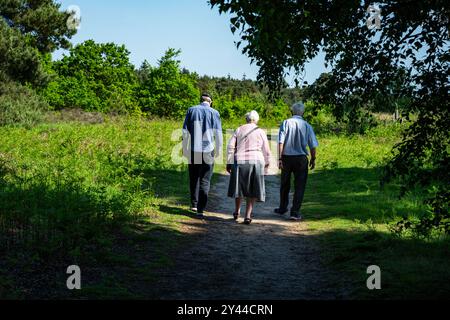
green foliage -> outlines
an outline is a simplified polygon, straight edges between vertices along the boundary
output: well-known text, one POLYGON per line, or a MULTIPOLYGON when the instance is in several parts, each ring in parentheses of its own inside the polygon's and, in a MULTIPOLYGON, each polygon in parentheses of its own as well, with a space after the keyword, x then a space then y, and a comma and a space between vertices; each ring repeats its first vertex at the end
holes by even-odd
POLYGON ((376 120, 372 114, 368 110, 361 106, 363 101, 356 96, 350 96, 346 101, 343 107, 343 116, 342 121, 346 124, 347 132, 351 134, 354 133, 364 134, 370 129, 376 126, 377 124, 376 120))
MULTIPOLYGON (((115 122, 108 122, 100 125, 64 124, 41 125, 29 130, 20 128, 0 127, 0 205, 2 212, 0 219, 0 247, 28 246, 44 258, 54 254, 64 254, 96 248, 100 251, 102 242, 110 237, 110 232, 153 209, 159 203, 158 194, 164 194, 157 177, 162 170, 171 169, 177 172, 177 167, 170 162, 171 149, 176 142, 171 143, 167 138, 179 124, 166 122, 162 125, 159 123, 125 119, 120 119, 115 122)), ((175 179, 186 178, 181 172, 175 179)))
POLYGON ((62 60, 55 62, 53 66, 56 79, 48 85, 43 94, 51 106, 56 109, 79 107, 87 111, 130 113, 138 113, 139 109, 135 97, 135 91, 138 85, 133 65, 129 61, 129 53, 125 47, 116 45, 112 43, 98 44, 90 39, 72 49, 68 56, 64 56, 62 60))
MULTIPOLYGON (((450 170, 449 166, 450 160, 450 137, 448 129, 450 125, 449 102, 440 104, 439 97, 434 97, 437 112, 429 113, 420 113, 418 118, 403 134, 403 140, 397 144, 391 160, 384 169, 383 183, 391 181, 395 178, 400 178, 403 185, 400 193, 405 194, 408 190, 418 186, 427 186, 436 190, 432 192, 433 196, 426 201, 431 206, 430 215, 419 221, 405 221, 399 225, 399 231, 410 228, 422 236, 433 235, 436 230, 450 234, 449 222, 450 216, 449 210, 448 183, 450 179, 450 170)), ((429 101, 424 103, 428 105, 429 101)))
POLYGON ((140 87, 138 91, 138 97, 141 110, 154 116, 175 118, 179 118, 183 116, 188 108, 199 103, 200 92, 196 85, 196 75, 188 73, 182 73, 180 69, 180 61, 176 60, 181 52, 170 48, 159 61, 158 67, 151 67, 146 60, 138 71, 140 82, 140 87))
POLYGON ((304 117, 312 126, 316 134, 323 134, 338 133, 343 131, 343 125, 336 120, 331 111, 331 107, 328 105, 322 105, 312 101, 305 101, 305 112, 304 117))
MULTIPOLYGON (((448 47, 449 43, 449 15, 450 5, 448 1, 415 1, 415 10, 405 10, 401 0, 377 2, 381 11, 390 13, 382 18, 380 28, 368 28, 366 23, 368 18, 367 2, 355 1, 346 2, 321 0, 317 1, 290 1, 286 2, 223 0, 210 0, 211 7, 218 6, 221 13, 225 12, 231 14, 231 28, 233 33, 239 30, 241 38, 245 44, 243 51, 260 67, 258 79, 265 82, 272 91, 279 91, 283 84, 283 78, 287 70, 293 70, 300 75, 306 63, 323 51, 326 56, 326 64, 332 67, 331 76, 324 80, 325 87, 318 91, 326 94, 336 108, 335 117, 344 116, 346 104, 350 102, 353 109, 348 113, 352 131, 363 132, 371 126, 364 113, 365 105, 385 96, 394 98, 393 105, 398 109, 398 102, 404 103, 404 114, 415 110, 419 113, 418 121, 405 133, 403 141, 395 147, 395 154, 386 171, 386 179, 400 178, 405 181, 417 181, 428 187, 434 183, 425 167, 444 173, 439 179, 448 185, 449 159, 449 111, 448 99, 449 79, 448 75, 449 63, 448 47), (364 101, 355 106, 348 98, 364 101)), ((405 183, 405 187, 410 188, 413 184, 405 183)))
POLYGON ((9 81, 0 83, 0 126, 5 125, 24 126, 31 127, 43 120, 44 112, 48 110, 48 106, 46 102, 31 89, 14 82, 9 81))
POLYGON ((223 119, 233 120, 244 119, 244 115, 252 110, 257 111, 263 121, 271 121, 276 123, 284 119, 290 115, 289 106, 285 101, 292 102, 296 95, 288 95, 296 90, 294 89, 288 90, 287 88, 285 92, 288 99, 282 99, 272 100, 267 94, 267 90, 259 85, 256 81, 245 79, 240 80, 229 77, 212 77, 204 76, 198 79, 198 86, 202 92, 209 92, 213 96, 215 108, 219 111, 223 119))
POLYGON ((27 44, 26 39, 19 31, 9 27, 5 21, 0 17, 0 80, 5 81, 6 78, 18 81, 22 83, 30 82, 36 85, 40 85, 41 83, 46 81, 46 76, 40 64, 40 55, 37 49, 32 47, 27 44))
POLYGON ((39 122, 48 106, 31 88, 45 87, 49 79, 46 67, 51 52, 59 48, 67 48, 71 45, 67 40, 75 34, 75 30, 68 30, 66 22, 68 17, 67 13, 59 11, 60 5, 51 0, 2 0, 0 4, 0 125, 6 124, 31 126, 39 122))
POLYGON ((44 84, 45 73, 41 70, 39 53, 44 54, 52 52, 57 49, 70 47, 69 39, 75 34, 76 30, 69 30, 66 23, 69 13, 59 11, 60 5, 51 0, 4 0, 0 2, 0 73, 6 74, 10 79, 22 82, 31 82, 38 86, 44 84))
POLYGON ((61 4, 57 3, 52 0, 3 0, 0 4, 0 16, 7 21, 10 26, 20 32, 27 37, 27 43, 36 48, 43 53, 49 53, 60 48, 69 48, 70 44, 69 40, 77 31, 69 29, 66 23, 69 17, 69 13, 60 11, 61 4))

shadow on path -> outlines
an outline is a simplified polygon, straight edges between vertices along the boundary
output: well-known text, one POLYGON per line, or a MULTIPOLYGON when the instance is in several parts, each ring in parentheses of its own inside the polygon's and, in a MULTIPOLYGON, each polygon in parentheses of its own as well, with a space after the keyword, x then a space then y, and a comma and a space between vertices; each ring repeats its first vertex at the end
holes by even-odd
MULTIPOLYGON (((208 206, 209 210, 205 218, 194 223, 200 231, 198 240, 175 257, 174 269, 161 273, 161 299, 243 299, 334 299, 345 298, 347 291, 337 276, 323 266, 320 261, 320 250, 315 242, 309 236, 305 223, 295 223, 271 213, 276 206, 275 201, 276 197, 272 197, 264 204, 258 204, 255 209, 254 222, 248 226, 243 224, 242 216, 237 223, 232 218, 234 201, 223 196, 228 184, 228 176, 221 174, 211 191, 211 198, 208 206)), ((267 194, 276 194, 277 176, 267 176, 267 194)), ((171 208, 161 208, 165 212, 178 211, 171 208)))

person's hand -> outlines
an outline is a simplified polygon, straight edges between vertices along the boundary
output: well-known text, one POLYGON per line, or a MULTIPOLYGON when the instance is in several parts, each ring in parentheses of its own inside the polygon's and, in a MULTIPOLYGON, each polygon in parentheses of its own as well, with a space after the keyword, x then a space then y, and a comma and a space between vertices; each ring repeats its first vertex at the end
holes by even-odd
POLYGON ((283 163, 281 159, 279 159, 278 164, 278 168, 282 170, 283 168, 283 163))
POLYGON ((315 169, 315 159, 316 158, 310 160, 310 169, 313 170, 315 169))
POLYGON ((231 164, 227 164, 226 169, 226 170, 230 175, 232 170, 232 165, 231 164))

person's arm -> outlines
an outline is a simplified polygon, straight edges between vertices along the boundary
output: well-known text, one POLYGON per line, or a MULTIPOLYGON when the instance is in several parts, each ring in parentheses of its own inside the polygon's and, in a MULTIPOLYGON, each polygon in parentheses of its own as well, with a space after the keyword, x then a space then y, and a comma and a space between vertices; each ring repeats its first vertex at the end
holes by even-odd
POLYGON ((282 156, 284 148, 284 143, 279 143, 278 146, 278 165, 279 169, 283 169, 282 156))
POLYGON ((269 142, 267 136, 264 131, 262 131, 262 135, 263 143, 262 150, 264 157, 265 162, 265 166, 266 168, 269 167, 270 163, 271 153, 269 142))
POLYGON ((283 121, 282 125, 280 126, 278 142, 278 167, 279 169, 283 169, 282 156, 283 155, 285 138, 286 134, 285 129, 285 125, 286 121, 283 121))
POLYGON ((215 127, 216 125, 215 136, 216 152, 215 156, 216 158, 222 155, 223 141, 223 137, 221 121, 220 116, 221 115, 217 114, 216 122, 215 127))
POLYGON ((313 128, 310 125, 309 128, 309 138, 308 143, 310 151, 311 156, 310 161, 310 168, 312 171, 315 167, 316 163, 316 154, 317 154, 316 150, 319 144, 315 135, 313 128))
POLYGON ((226 169, 228 173, 231 173, 232 165, 233 163, 234 165, 234 158, 236 146, 237 136, 237 130, 233 135, 229 142, 227 146, 227 165, 226 169))
POLYGON ((183 155, 187 158, 189 158, 189 153, 190 147, 189 149, 190 139, 190 134, 188 126, 189 116, 189 111, 186 115, 185 120, 183 125, 182 134, 182 145, 183 155))
POLYGON ((316 148, 312 148, 314 149, 310 149, 311 154, 310 165, 310 169, 313 170, 315 169, 316 152, 316 148))

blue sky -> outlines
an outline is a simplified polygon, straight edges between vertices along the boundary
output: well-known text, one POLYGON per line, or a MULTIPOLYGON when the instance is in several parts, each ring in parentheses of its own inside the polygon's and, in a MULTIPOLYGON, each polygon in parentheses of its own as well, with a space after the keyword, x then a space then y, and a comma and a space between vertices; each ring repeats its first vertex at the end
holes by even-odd
MULTIPOLYGON (((66 9, 71 5, 77 5, 81 10, 81 27, 76 35, 71 40, 75 44, 91 39, 101 43, 112 42, 125 45, 131 53, 130 58, 132 63, 139 66, 146 58, 152 65, 156 65, 158 60, 168 48, 182 49, 180 58, 182 66, 201 75, 222 76, 230 75, 235 78, 242 78, 244 74, 251 79, 256 79, 258 69, 256 65, 251 65, 248 57, 244 55, 235 47, 234 42, 238 40, 238 35, 231 34, 228 15, 219 15, 217 8, 212 10, 206 0, 131 0, 127 1, 119 0, 60 0, 61 9, 66 9)), ((325 70, 322 56, 309 63, 307 67, 304 80, 311 83, 325 70)), ((54 59, 60 59, 64 51, 59 51, 54 54, 54 59)), ((287 79, 289 83, 293 84, 292 79, 287 79)))

